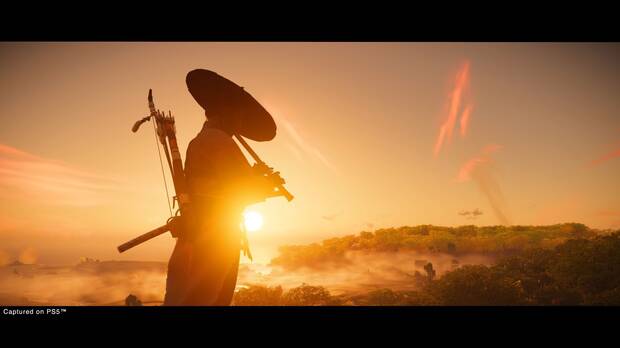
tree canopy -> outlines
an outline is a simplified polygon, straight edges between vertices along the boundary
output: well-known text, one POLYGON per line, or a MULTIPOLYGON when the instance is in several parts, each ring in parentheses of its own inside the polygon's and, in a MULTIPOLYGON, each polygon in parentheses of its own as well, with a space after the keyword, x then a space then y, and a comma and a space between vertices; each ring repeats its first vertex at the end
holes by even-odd
POLYGON ((280 247, 278 256, 271 260, 271 264, 294 270, 301 267, 320 267, 326 263, 334 264, 350 262, 345 255, 350 251, 379 252, 413 251, 450 254, 456 256, 471 253, 501 256, 536 248, 551 249, 567 240, 578 238, 586 239, 596 236, 598 232, 576 222, 546 226, 488 226, 480 227, 471 225, 456 227, 447 227, 428 225, 421 225, 412 227, 406 226, 398 228, 379 229, 373 232, 364 231, 356 235, 327 239, 322 242, 305 245, 289 245, 280 247))
MULTIPOLYGON (((447 272, 436 279, 431 263, 424 267, 426 275, 419 274, 411 280, 417 284, 417 291, 395 291, 385 288, 362 293, 354 293, 334 296, 323 286, 303 284, 284 293, 281 287, 271 288, 256 286, 236 292, 235 304, 242 305, 462 305, 620 305, 620 230, 606 235, 597 235, 582 225, 566 224, 544 229, 543 236, 531 237, 538 241, 502 257, 493 265, 466 265, 447 272), (566 238, 563 242, 553 247, 541 242, 550 239, 566 238)), ((452 229, 450 235, 461 233, 471 238, 512 234, 516 230, 507 228, 502 233, 489 229, 467 227, 467 229, 452 229)), ((311 245, 311 250, 321 250, 327 253, 334 252, 356 238, 331 239, 327 243, 311 245)), ((389 241, 398 240, 402 234, 398 233, 394 240, 387 231, 376 234, 361 233, 358 239, 389 241)), ((425 231, 432 235, 433 228, 418 228, 414 231, 425 231)), ((532 228, 525 228, 524 236, 531 235, 532 228)), ((411 230, 405 229, 405 236, 411 230)))

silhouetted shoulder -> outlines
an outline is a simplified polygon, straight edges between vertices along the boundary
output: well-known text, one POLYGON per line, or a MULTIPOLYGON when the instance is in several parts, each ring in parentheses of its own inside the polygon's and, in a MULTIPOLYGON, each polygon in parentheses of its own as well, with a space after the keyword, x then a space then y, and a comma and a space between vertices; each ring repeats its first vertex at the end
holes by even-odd
POLYGON ((228 162, 232 161, 236 162, 244 158, 241 151, 232 137, 224 131, 214 128, 205 128, 191 141, 187 148, 186 161, 190 166, 189 170, 192 170, 194 166, 207 166, 207 162, 213 163, 214 166, 221 167, 226 167, 228 162))
POLYGON ((213 128, 203 129, 195 138, 191 140, 188 146, 188 152, 197 150, 201 149, 205 150, 210 149, 214 150, 222 148, 230 147, 235 145, 234 141, 230 135, 221 130, 213 128))
POLYGON ((224 146, 228 145, 235 145, 234 141, 230 135, 224 131, 216 128, 207 128, 201 132, 202 138, 204 138, 206 142, 220 145, 224 146))

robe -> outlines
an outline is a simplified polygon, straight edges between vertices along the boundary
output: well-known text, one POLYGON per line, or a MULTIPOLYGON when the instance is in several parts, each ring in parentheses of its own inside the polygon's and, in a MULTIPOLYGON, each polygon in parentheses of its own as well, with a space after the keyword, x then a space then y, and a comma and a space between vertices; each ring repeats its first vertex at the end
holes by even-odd
POLYGON ((168 265, 164 305, 175 306, 230 306, 236 285, 242 236, 241 226, 243 209, 249 204, 264 200, 263 194, 267 189, 255 173, 230 134, 211 125, 207 121, 200 132, 188 145, 184 170, 191 206, 191 213, 187 216, 185 229, 178 238, 168 265))

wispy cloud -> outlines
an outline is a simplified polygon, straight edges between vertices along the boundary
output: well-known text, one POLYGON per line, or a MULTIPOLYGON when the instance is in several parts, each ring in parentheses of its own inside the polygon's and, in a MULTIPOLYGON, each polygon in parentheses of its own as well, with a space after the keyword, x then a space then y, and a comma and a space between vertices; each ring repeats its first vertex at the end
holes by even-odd
POLYGON ((617 149, 610 152, 590 162, 590 166, 597 166, 602 164, 613 159, 620 157, 620 148, 617 148, 617 149))
POLYGON ((461 117, 460 122, 460 133, 462 137, 465 137, 469 126, 469 122, 471 113, 473 109, 473 105, 469 104, 464 110, 461 117))
POLYGON ((27 198, 41 203, 65 205, 80 206, 94 205, 100 202, 100 193, 112 191, 117 188, 117 182, 107 177, 85 171, 60 161, 44 158, 15 148, 4 144, 0 144, 0 187, 5 195, 8 194, 12 197, 2 197, 6 199, 27 198))
POLYGON ((453 132, 455 127, 459 112, 461 112, 460 127, 461 125, 461 136, 465 137, 470 122, 471 114, 473 107, 471 103, 464 103, 465 93, 469 86, 470 64, 467 60, 457 73, 455 79, 454 86, 448 96, 448 102, 447 115, 440 127, 436 140, 433 152, 435 157, 438 155, 445 143, 451 141, 453 132), (466 104, 463 109, 463 104, 466 104))
POLYGON ((286 146, 294 155, 298 160, 303 161, 303 156, 297 146, 290 142, 288 142, 287 141, 286 146))
POLYGON ((475 170, 479 168, 485 164, 490 163, 492 159, 490 155, 499 151, 502 147, 496 144, 490 144, 485 146, 480 154, 468 160, 461 168, 458 175, 457 180, 459 182, 464 182, 470 180, 472 175, 475 170))
POLYGON ((484 147, 480 154, 468 160, 462 165, 457 178, 457 182, 466 182, 471 180, 475 182, 480 190, 487 198, 496 216, 501 223, 505 225, 509 225, 510 221, 508 217, 508 210, 507 205, 504 199, 500 184, 492 170, 493 160, 491 155, 497 152, 502 148, 501 145, 491 144, 484 147))
POLYGON ((329 169, 336 173, 339 171, 336 168, 318 148, 314 146, 308 141, 305 139, 291 122, 282 116, 281 115, 277 117, 278 124, 279 122, 293 140, 294 142, 289 145, 298 156, 300 152, 305 154, 310 157, 315 159, 329 169), (300 150, 301 151, 295 151, 295 147, 300 150))

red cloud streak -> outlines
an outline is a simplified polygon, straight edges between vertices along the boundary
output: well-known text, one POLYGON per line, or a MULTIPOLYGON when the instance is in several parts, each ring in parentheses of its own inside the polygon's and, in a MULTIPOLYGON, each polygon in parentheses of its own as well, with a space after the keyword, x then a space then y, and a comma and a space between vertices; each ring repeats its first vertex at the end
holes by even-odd
MULTIPOLYGON (((448 103, 448 113, 446 118, 441 125, 436 140, 433 152, 435 157, 437 156, 446 142, 450 142, 465 93, 469 83, 469 62, 465 62, 456 74, 455 85, 449 94, 448 103)), ((469 122, 472 107, 469 103, 461 115, 461 134, 465 136, 469 122)))
POLYGON ((590 162, 591 166, 597 166, 610 160, 620 157, 620 149, 617 149, 597 159, 590 162))

